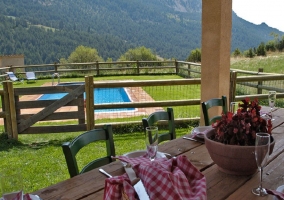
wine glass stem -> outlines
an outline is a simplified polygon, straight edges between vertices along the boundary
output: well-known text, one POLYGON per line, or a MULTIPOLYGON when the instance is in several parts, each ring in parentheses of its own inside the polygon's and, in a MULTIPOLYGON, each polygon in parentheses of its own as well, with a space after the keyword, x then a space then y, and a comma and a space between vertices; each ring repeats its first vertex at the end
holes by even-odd
MULTIPOLYGON (((262 189, 262 183, 263 171, 263 167, 260 167, 260 179, 259 188, 262 189)), ((261 190, 260 189, 260 191, 261 191, 261 190)))

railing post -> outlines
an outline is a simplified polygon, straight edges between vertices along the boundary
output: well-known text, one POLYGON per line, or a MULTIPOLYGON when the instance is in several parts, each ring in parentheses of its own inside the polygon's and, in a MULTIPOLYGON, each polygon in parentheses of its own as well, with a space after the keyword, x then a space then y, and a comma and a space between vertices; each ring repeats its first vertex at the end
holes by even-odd
POLYGON ((13 138, 17 140, 18 140, 18 134, 17 123, 16 114, 15 99, 14 94, 13 83, 10 81, 5 81, 4 83, 3 81, 4 100, 4 107, 6 115, 6 125, 8 136, 9 138, 13 138))
POLYGON ((176 59, 175 60, 174 62, 176 70, 176 74, 180 73, 179 72, 178 63, 176 59))
POLYGON ((94 122, 95 124, 94 117, 94 111, 95 113, 94 106, 94 95, 93 80, 93 76, 85 76, 85 84, 86 102, 86 111, 87 125, 87 130, 91 130, 94 129, 94 122))
POLYGON ((54 64, 54 73, 58 73, 58 65, 55 61, 54 64))
MULTIPOLYGON (((262 86, 263 84, 263 82, 262 81, 258 81, 257 95, 258 94, 262 94, 262 89, 258 86, 262 86)), ((259 68, 258 70, 258 74, 260 72, 263 72, 263 68, 259 68)))
POLYGON ((236 87, 237 73, 236 71, 232 71, 230 74, 230 84, 229 99, 229 103, 232 102, 236 101, 235 100, 236 87))
POLYGON ((191 73, 190 71, 191 67, 190 63, 189 65, 188 63, 188 77, 190 77, 191 73))
POLYGON ((98 77, 100 73, 99 70, 99 63, 100 62, 96 61, 96 67, 97 75, 98 77))
POLYGON ((136 62, 137 72, 138 76, 140 73, 140 64, 138 60, 136 62))

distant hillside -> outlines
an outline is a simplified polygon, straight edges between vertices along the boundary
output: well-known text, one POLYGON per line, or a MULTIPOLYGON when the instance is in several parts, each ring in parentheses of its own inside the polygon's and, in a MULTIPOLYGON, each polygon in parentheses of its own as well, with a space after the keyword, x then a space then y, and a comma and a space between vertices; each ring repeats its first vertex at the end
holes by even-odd
MULTIPOLYGON (((185 60, 191 50, 201 47, 201 0, 117 0, 113 1, 109 0, 15 0, 0 0, 0 15, 16 17, 17 21, 0 22, 2 36, 0 46, 0 54, 17 54, 21 53, 25 54, 26 60, 26 64, 48 63, 55 62, 62 57, 66 57, 80 44, 96 48, 101 56, 105 59, 111 57, 114 61, 129 48, 139 46, 144 46, 151 49, 160 56, 166 58, 176 58, 180 60, 185 60), (54 28, 55 32, 32 28, 28 25, 41 25, 54 28), (7 29, 7 23, 13 23, 7 29)), ((241 19, 233 13, 232 50, 239 48, 243 51, 252 47, 256 47, 262 42, 266 42, 273 39, 270 35, 271 31, 283 36, 283 33, 264 25, 255 25, 241 19)))
POLYGON ((267 24, 263 23, 259 25, 256 25, 241 18, 239 18, 233 11, 232 22, 232 46, 231 50, 238 48, 243 51, 250 49, 248 48, 258 47, 258 46, 261 42, 265 42, 265 43, 271 40, 274 40, 273 36, 271 36, 271 33, 276 33, 280 36, 284 36, 284 33, 279 31, 278 29, 272 28, 267 25, 267 24))

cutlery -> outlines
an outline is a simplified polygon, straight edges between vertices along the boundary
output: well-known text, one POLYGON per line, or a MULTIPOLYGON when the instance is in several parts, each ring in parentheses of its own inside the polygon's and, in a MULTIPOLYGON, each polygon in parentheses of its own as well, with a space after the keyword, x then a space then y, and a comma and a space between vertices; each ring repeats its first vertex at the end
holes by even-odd
POLYGON ((150 200, 150 199, 142 182, 139 177, 137 177, 135 172, 132 167, 131 164, 128 163, 128 164, 124 166, 124 168, 137 194, 140 200, 141 199, 146 200, 150 200))
POLYGON ((103 174, 110 178, 113 176, 111 175, 101 168, 99 168, 99 171, 103 174))
POLYGON ((185 139, 197 142, 204 144, 204 142, 196 139, 184 136, 183 139, 185 139))

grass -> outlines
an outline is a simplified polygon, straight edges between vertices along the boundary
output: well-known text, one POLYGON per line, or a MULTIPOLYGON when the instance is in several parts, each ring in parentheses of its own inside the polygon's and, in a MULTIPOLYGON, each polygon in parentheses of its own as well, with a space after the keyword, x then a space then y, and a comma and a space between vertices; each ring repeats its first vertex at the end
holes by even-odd
MULTIPOLYGON (((64 142, 69 141, 81 133, 66 133, 62 134, 41 134, 19 135, 19 141, 8 139, 6 134, 0 134, 0 152, 1 160, 0 169, 10 169, 11 171, 15 168, 20 168, 23 175, 24 183, 24 192, 32 192, 67 179, 69 178, 69 176, 64 156, 62 152, 61 145, 64 142)), ((127 152, 138 150, 145 149, 144 140, 144 134, 141 132, 133 132, 130 134, 115 134, 114 137, 116 152, 117 155, 121 155, 127 152)), ((78 164, 80 168, 92 159, 105 155, 104 146, 101 144, 96 144, 96 146, 92 145, 89 146, 81 152, 79 152, 78 157, 80 161, 78 164)), ((192 127, 182 129, 177 129, 177 137, 179 137, 190 132, 192 127)))
MULTIPOLYGON (((69 176, 61 146, 63 142, 72 140, 75 137, 81 133, 75 132, 74 133, 40 134, 33 134, 19 135, 19 140, 17 141, 8 139, 6 134, 0 134, 0 156, 1 158, 0 169, 7 169, 20 168, 22 172, 24 180, 24 192, 31 192, 59 182, 69 178, 69 176)), ((264 68, 264 72, 279 73, 283 73, 284 57, 284 53, 279 54, 271 54, 266 57, 258 57, 251 59, 246 58, 232 59, 232 63, 231 68, 255 71, 259 68, 264 68)), ((116 150, 116 154, 119 155, 135 150, 144 149, 144 137, 142 132, 128 128, 124 133, 115 134, 114 138, 116 150)), ((90 160, 96 157, 100 157, 104 152, 102 151, 103 147, 100 143, 97 147, 90 146, 78 155, 80 160, 79 165, 80 168, 90 160)), ((116 76, 112 77, 95 77, 94 80, 146 80, 153 79, 153 76, 116 76)), ((40 86, 46 82, 50 82, 53 80, 42 80, 40 79, 35 82, 20 84, 15 84, 14 87, 29 87, 40 86)), ((177 128, 177 137, 179 137, 190 132, 194 125, 183 128, 177 128)), ((173 75, 164 75, 160 76, 155 76, 154 79, 181 79, 181 77, 173 75)), ((158 90, 161 92, 153 94, 153 97, 158 100, 162 96, 168 96, 168 91, 158 90)), ((84 81, 84 78, 72 78, 72 81, 84 81)), ((70 79, 61 78, 61 82, 69 82, 70 79)), ((200 92, 197 87, 195 93, 200 92)), ((174 94, 177 96, 180 94, 176 93, 174 94)), ((65 124, 68 122, 60 122, 65 124)), ((5 129, 1 127, 3 131, 5 129)))
POLYGON ((263 71, 269 73, 276 73, 283 74, 284 72, 284 52, 280 52, 282 53, 268 53, 266 57, 259 57, 259 56, 252 58, 247 58, 243 57, 237 58, 231 58, 231 68, 235 69, 239 69, 251 71, 258 71, 259 68, 263 68, 263 71))

